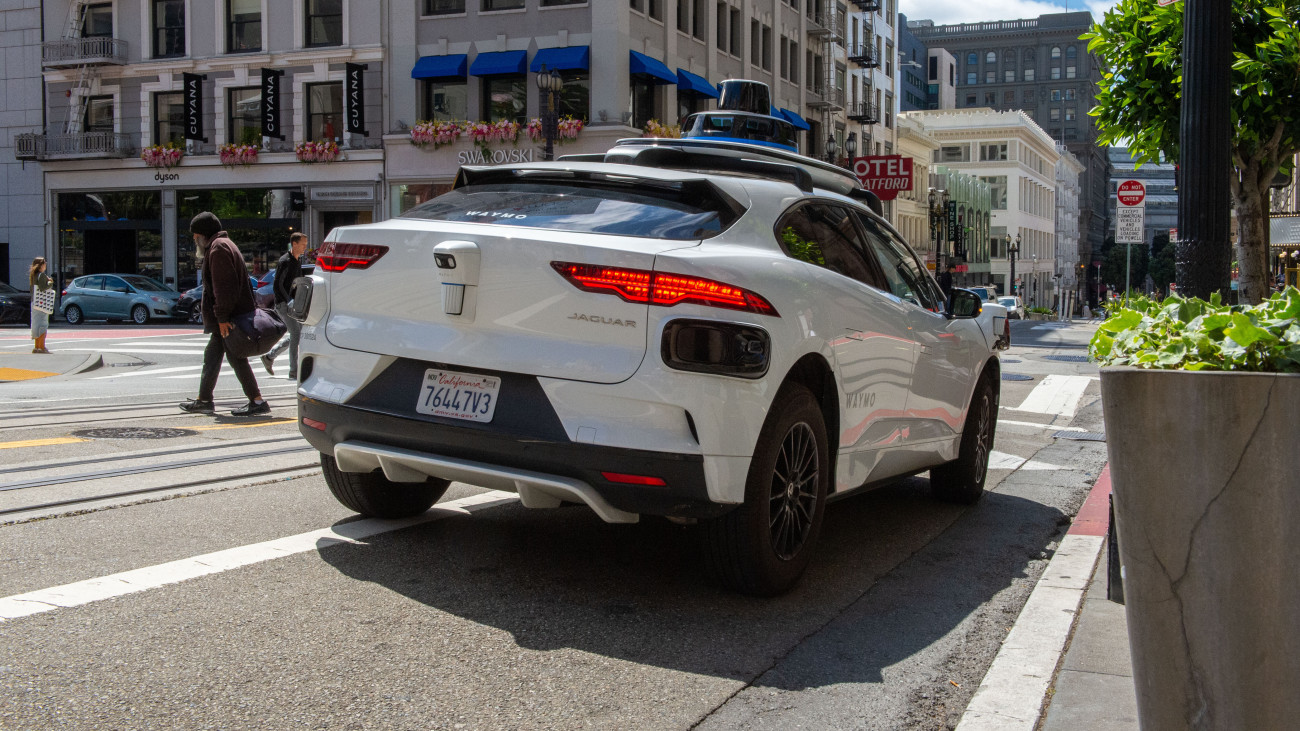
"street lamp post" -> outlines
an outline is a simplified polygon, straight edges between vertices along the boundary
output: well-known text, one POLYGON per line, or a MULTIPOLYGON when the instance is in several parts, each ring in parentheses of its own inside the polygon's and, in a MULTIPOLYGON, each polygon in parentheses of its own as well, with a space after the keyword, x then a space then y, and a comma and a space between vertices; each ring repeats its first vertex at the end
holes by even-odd
POLYGON ((856 155, 858 147, 858 142, 856 132, 849 132, 846 139, 845 146, 846 155, 847 155, 846 167, 851 170, 853 166, 853 160, 856 155))
POLYGON ((836 163, 838 147, 834 134, 833 133, 828 136, 826 143, 826 153, 827 161, 832 164, 836 163))
POLYGON ((947 271, 943 264, 943 250, 944 231, 947 213, 947 207, 949 196, 947 190, 930 188, 928 193, 929 211, 932 236, 935 243, 935 250, 936 272, 947 271))
POLYGON ((1019 252, 1022 239, 1021 234, 1018 232, 1013 241, 1011 235, 1007 234, 1004 239, 1006 244, 1010 263, 1010 280, 1011 296, 1018 296, 1018 290, 1016 276, 1016 258, 1019 252))
POLYGON ((547 71, 543 64, 536 77, 536 83, 542 98, 541 120, 545 139, 543 158, 547 161, 553 160, 554 154, 554 143, 556 136, 556 98, 564 82, 556 70, 547 71))

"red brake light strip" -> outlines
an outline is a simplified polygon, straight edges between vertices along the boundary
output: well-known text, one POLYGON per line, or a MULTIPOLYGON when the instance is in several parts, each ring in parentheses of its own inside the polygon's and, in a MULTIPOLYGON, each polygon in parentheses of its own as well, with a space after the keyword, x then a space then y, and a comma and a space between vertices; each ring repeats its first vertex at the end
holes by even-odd
POLYGON ((710 279, 644 270, 562 262, 552 262, 552 267, 575 286, 588 291, 615 295, 629 302, 650 304, 668 307, 683 303, 691 303, 730 309, 741 310, 779 317, 774 307, 763 297, 745 289, 710 279))
POLYGON ((350 268, 355 269, 366 269, 385 254, 388 250, 387 246, 368 244, 359 244, 332 242, 327 242, 317 251, 316 264, 323 270, 329 272, 342 272, 350 268))

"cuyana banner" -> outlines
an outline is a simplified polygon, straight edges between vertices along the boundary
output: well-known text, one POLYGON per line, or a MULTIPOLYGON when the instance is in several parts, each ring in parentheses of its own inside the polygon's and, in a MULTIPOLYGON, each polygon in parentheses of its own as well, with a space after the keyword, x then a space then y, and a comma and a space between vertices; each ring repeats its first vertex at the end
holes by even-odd
POLYGON ((894 200, 900 191, 913 190, 913 158, 900 155, 882 155, 855 158, 852 163, 852 171, 866 189, 872 191, 882 200, 894 200))

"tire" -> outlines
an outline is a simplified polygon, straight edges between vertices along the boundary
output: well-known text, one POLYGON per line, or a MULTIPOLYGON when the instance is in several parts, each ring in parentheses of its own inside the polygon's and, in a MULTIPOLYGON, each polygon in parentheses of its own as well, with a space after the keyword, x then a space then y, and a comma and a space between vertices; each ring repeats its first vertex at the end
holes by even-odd
POLYGON ((423 514, 444 494, 450 484, 449 480, 430 478, 423 483, 395 483, 386 479, 381 471, 377 470, 370 473, 352 473, 340 471, 333 457, 321 454, 321 463, 326 483, 334 497, 344 506, 367 517, 382 518, 402 518, 423 514))
POLYGON ((148 308, 143 305, 136 305, 131 310, 131 319, 135 324, 140 325, 148 323, 149 319, 149 315, 148 308))
POLYGON ((191 310, 188 316, 188 321, 191 323, 201 323, 202 317, 201 312, 197 306, 191 310))
POLYGON ((829 482, 830 464, 824 416, 814 395, 802 385, 787 385, 777 394, 760 434, 746 482, 745 502, 731 512, 702 524, 706 559, 713 575, 728 588, 752 596, 775 596, 791 589, 803 574, 811 558, 821 528, 829 482))
POLYGON ((81 308, 76 305, 68 305, 64 310, 64 317, 67 323, 71 325, 81 324, 84 320, 84 316, 81 308))
POLYGON ((932 495, 939 500, 967 505, 976 503, 983 495, 989 460, 995 433, 999 397, 994 389, 991 377, 986 373, 981 379, 975 390, 963 429, 959 456, 956 460, 931 469, 930 474, 932 495))

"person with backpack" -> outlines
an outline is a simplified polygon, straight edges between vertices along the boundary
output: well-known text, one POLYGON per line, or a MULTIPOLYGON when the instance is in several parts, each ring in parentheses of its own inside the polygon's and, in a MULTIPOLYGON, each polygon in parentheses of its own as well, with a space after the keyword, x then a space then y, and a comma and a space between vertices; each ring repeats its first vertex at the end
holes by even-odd
POLYGON ((302 275, 301 258, 306 251, 308 239, 306 235, 300 232, 296 232, 290 236, 290 251, 282 256, 278 261, 272 287, 275 299, 274 308, 288 328, 288 336, 261 358, 263 366, 269 374, 274 375, 274 361, 287 347, 291 357, 288 375, 289 380, 297 380, 298 351, 301 323, 291 315, 291 302, 293 298, 293 281, 302 275))
POLYGON ((235 417, 270 413, 270 406, 263 398, 247 358, 236 356, 227 351, 224 339, 235 326, 231 323, 235 317, 255 310, 252 287, 243 255, 224 230, 217 216, 205 210, 192 219, 190 227, 197 249, 196 253, 202 261, 202 283, 204 287, 201 304, 205 333, 210 333, 211 337, 205 349, 198 397, 180 404, 181 410, 193 413, 214 413, 214 391, 223 356, 235 373, 248 400, 246 405, 231 412, 235 417))

